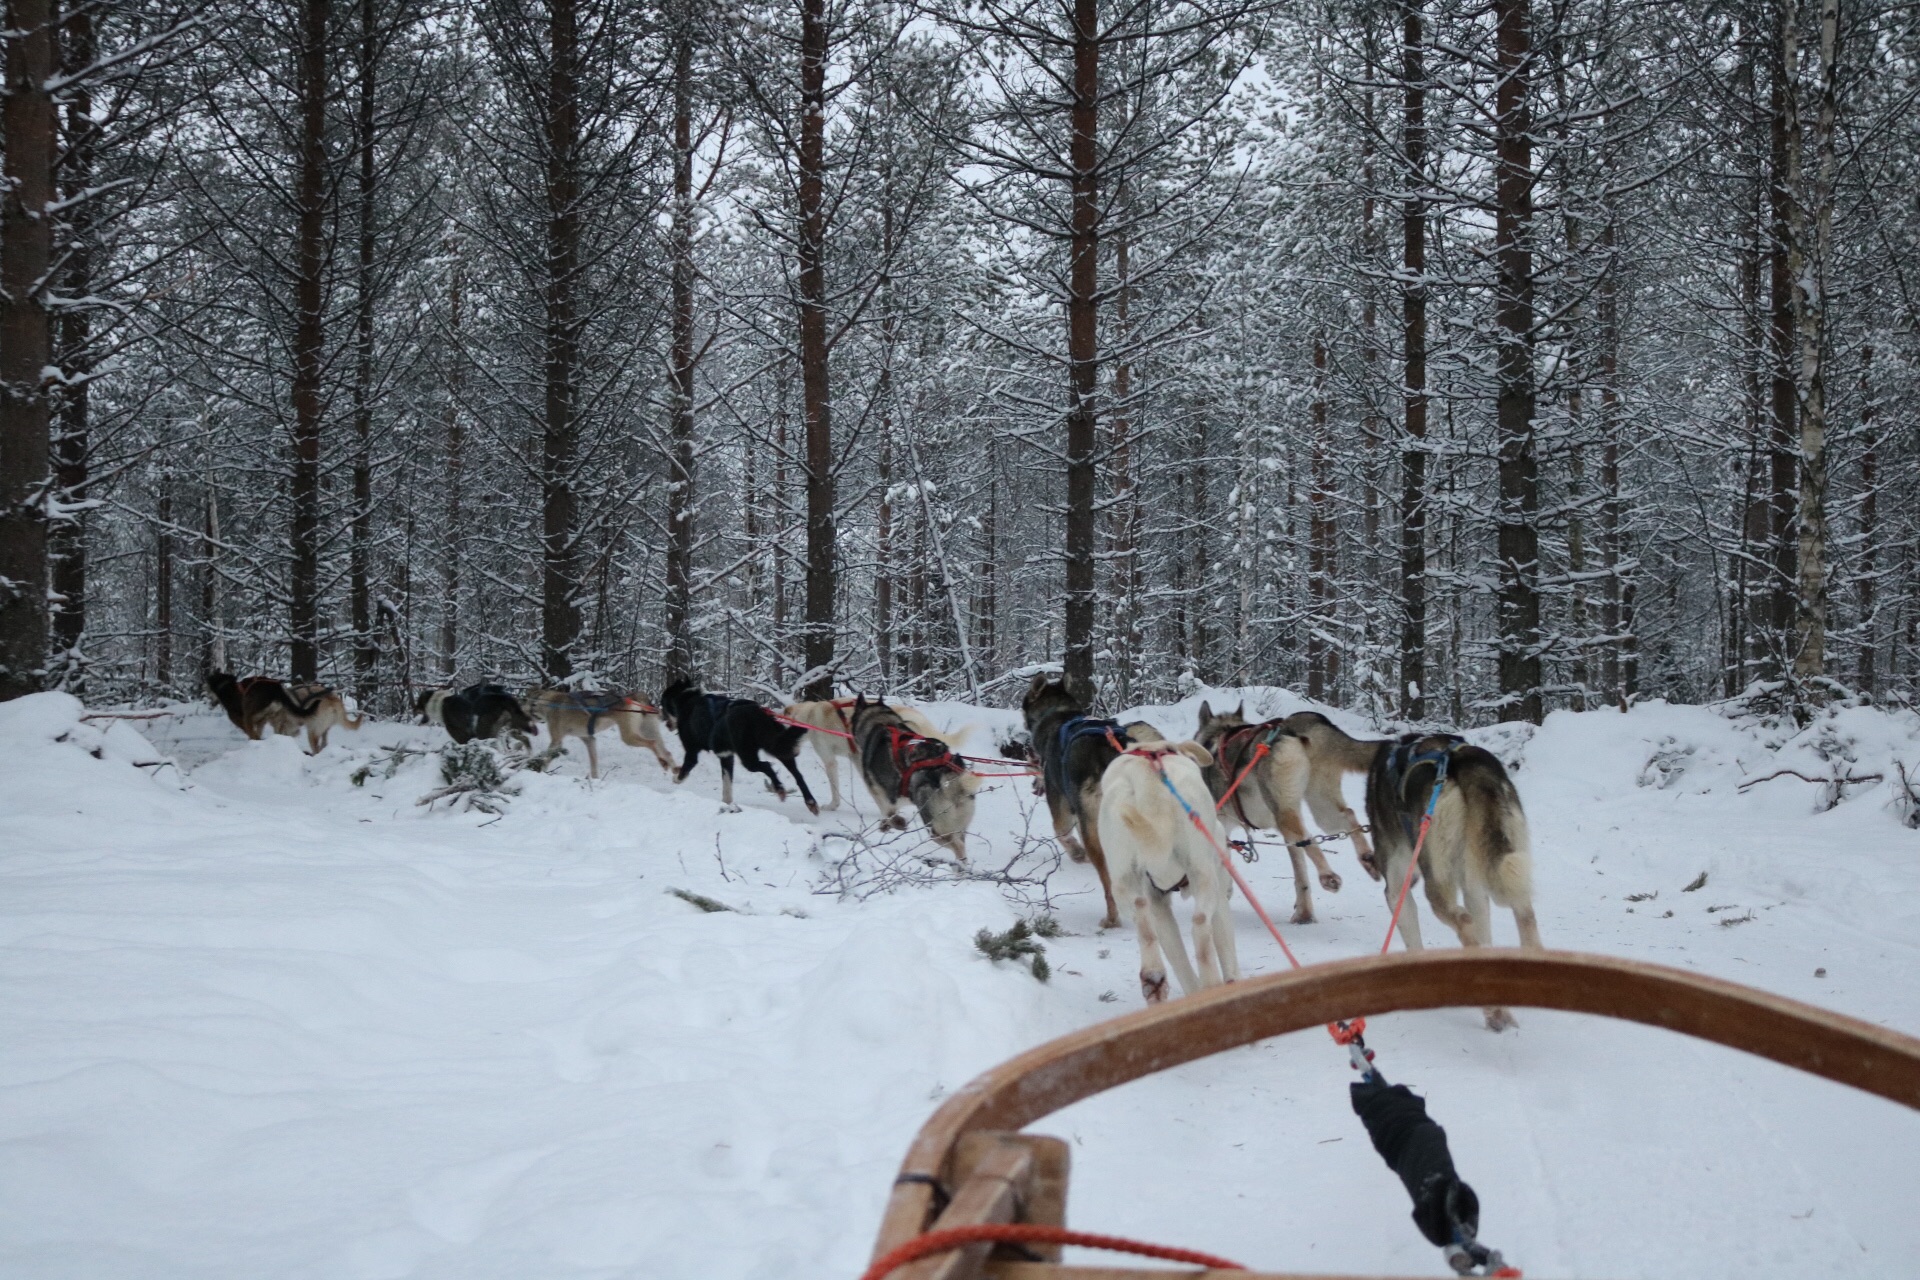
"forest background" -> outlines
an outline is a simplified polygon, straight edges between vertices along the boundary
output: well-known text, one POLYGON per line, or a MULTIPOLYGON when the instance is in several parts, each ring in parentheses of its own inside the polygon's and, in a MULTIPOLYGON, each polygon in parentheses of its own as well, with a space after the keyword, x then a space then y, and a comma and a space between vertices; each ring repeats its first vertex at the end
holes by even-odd
POLYGON ((6 0, 0 208, 0 696, 61 687, 100 701, 196 695, 208 667, 320 677, 391 714, 440 681, 494 678, 653 690, 673 671, 782 695, 839 687, 1004 701, 1008 677, 1057 661, 1121 707, 1209 684, 1281 683, 1379 717, 1484 722, 1651 697, 1913 698, 1920 639, 1920 7, 1888 0, 1494 0, 1256 4, 1209 0, 797 0, 782 4, 612 0, 6 0))

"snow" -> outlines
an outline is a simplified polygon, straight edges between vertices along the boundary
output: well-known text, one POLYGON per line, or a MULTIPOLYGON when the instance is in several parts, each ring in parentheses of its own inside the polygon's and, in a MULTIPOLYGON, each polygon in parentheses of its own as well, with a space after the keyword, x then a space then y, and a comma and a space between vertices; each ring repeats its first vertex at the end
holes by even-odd
MULTIPOLYGON (((681 788, 607 735, 600 782, 585 780, 577 747, 556 774, 525 774, 503 817, 414 804, 440 784, 433 756, 390 757, 444 742, 437 730, 372 722, 311 759, 289 738, 247 743, 210 709, 178 707, 157 720, 86 720, 70 696, 49 693, 0 705, 0 1277, 826 1277, 858 1274, 900 1154, 939 1099, 988 1065, 1138 1003, 1131 929, 1100 933, 1092 870, 1069 864, 1052 877, 1065 937, 1049 941, 1050 984, 976 954, 971 935, 1017 914, 989 885, 950 883, 849 903, 813 892, 856 814, 809 815, 745 782, 742 814, 722 815, 710 760, 681 788), (667 892, 677 887, 736 908, 708 914, 667 892)), ((1368 1033, 1387 1075, 1422 1089, 1484 1205, 1484 1236, 1534 1276, 1908 1275, 1920 1246, 1920 1115, 1843 1087, 1647 1027, 1521 1009, 1516 1033, 1488 1034, 1473 1009, 1378 1017, 1368 1033)), ((1512 763, 1535 830, 1538 908, 1548 944, 1695 968, 1912 1032, 1920 1031, 1920 839, 1891 805, 1894 760, 1920 764, 1920 723, 1912 714, 1848 708, 1799 733, 1739 723, 1708 709, 1646 703, 1629 712, 1556 713, 1538 731, 1473 735, 1512 763), (1783 766, 1827 777, 1837 757, 1853 775, 1878 774, 1822 813, 1823 787, 1790 777, 1738 787, 1783 766)), ((1296 1035, 1205 1060, 1082 1103, 1034 1126, 1073 1141, 1072 1223, 1200 1248, 1266 1268, 1446 1274, 1408 1219, 1404 1194, 1345 1108, 1345 1059, 1319 1035, 1296 1035)), ((1381 893, 1335 845, 1347 886, 1289 938, 1308 961, 1376 950, 1386 925, 1381 893)), ((1016 849, 1033 807, 1022 780, 996 780, 981 798, 976 861, 1016 849)), ((1202 697, 1268 715, 1308 705, 1284 690, 1213 690, 1140 714, 1183 736, 1202 697)), ((1018 722, 1013 712, 935 703, 938 723, 975 726, 969 750, 985 752, 1018 722)), ((1242 959, 1251 974, 1283 963, 1242 902, 1235 904, 1242 959)), ((1248 873, 1268 902, 1286 900, 1286 860, 1271 853, 1248 873)))

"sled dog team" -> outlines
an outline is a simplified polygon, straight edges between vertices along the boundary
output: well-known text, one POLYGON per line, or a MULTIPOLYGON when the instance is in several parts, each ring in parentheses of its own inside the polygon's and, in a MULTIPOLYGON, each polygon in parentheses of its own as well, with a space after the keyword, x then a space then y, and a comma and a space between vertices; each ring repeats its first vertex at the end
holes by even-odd
MULTIPOLYGON (((1315 920, 1309 862, 1322 889, 1336 893, 1343 883, 1320 849, 1325 839, 1350 838, 1365 872, 1383 884, 1390 910, 1409 871, 1422 821, 1440 786, 1418 868, 1429 906, 1468 948, 1491 942, 1491 903, 1511 909, 1524 947, 1542 946, 1532 905, 1530 835, 1517 793, 1498 758, 1449 734, 1413 734, 1378 740, 1355 739, 1315 711, 1249 725, 1243 709, 1216 711, 1202 702, 1192 740, 1170 744, 1151 725, 1092 717, 1089 697, 1062 679, 1036 675, 1021 702, 1033 758, 1058 841, 1074 859, 1092 862, 1106 902, 1103 928, 1119 924, 1118 902, 1128 903, 1141 951, 1140 987, 1149 1003, 1167 999, 1169 966, 1184 993, 1240 976, 1228 909, 1228 830, 1252 842, 1258 833, 1278 832, 1294 867, 1294 924, 1315 920), (1365 774, 1369 831, 1342 797, 1347 774, 1365 774), (1192 897, 1190 962, 1171 904, 1176 892, 1192 897), (1326 835, 1310 838, 1300 815, 1303 803, 1326 835)), ((841 804, 840 764, 847 761, 865 784, 888 827, 905 829, 904 806, 912 804, 933 840, 963 860, 981 778, 957 752, 965 733, 942 734, 915 708, 863 697, 796 703, 777 713, 753 701, 705 691, 683 677, 663 689, 658 705, 615 694, 541 688, 519 698, 498 683, 429 691, 417 703, 423 721, 443 726, 456 742, 533 732, 537 720, 556 747, 573 737, 585 742, 591 777, 598 775, 597 731, 610 724, 628 746, 647 749, 679 783, 706 751, 720 760, 723 803, 732 809, 734 761, 764 776, 780 800, 788 794, 773 765, 783 766, 810 812, 821 811, 796 762, 802 739, 810 741, 828 777, 831 809, 841 804), (678 734, 686 754, 676 769, 662 727, 678 734)), ((321 687, 214 672, 207 683, 235 725, 256 740, 267 727, 287 736, 306 730, 311 751, 323 750, 331 727, 359 728, 338 694, 321 687)), ((1409 951, 1424 947, 1416 909, 1399 914, 1398 930, 1409 951)), ((1505 1009, 1487 1009, 1487 1025, 1497 1031, 1514 1023, 1505 1009)))

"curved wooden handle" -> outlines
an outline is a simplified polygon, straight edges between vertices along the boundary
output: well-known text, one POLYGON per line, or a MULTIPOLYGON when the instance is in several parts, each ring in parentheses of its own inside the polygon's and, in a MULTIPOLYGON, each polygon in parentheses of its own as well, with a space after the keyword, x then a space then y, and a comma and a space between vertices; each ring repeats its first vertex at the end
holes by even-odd
MULTIPOLYGON (((959 1136, 980 1129, 1014 1130, 1094 1094, 1158 1071, 1261 1039, 1353 1017, 1416 1009, 1496 1005, 1556 1009, 1646 1023, 1755 1054, 1920 1109, 1920 1039, 1788 999, 1694 973, 1634 961, 1565 952, 1488 948, 1398 954, 1329 963, 1226 985, 1113 1019, 1039 1046, 988 1071, 952 1095, 921 1128, 902 1163, 903 1175, 944 1177, 959 1136)), ((876 1245, 876 1257, 926 1229, 932 1193, 926 1182, 900 1182, 893 1188, 876 1245)))

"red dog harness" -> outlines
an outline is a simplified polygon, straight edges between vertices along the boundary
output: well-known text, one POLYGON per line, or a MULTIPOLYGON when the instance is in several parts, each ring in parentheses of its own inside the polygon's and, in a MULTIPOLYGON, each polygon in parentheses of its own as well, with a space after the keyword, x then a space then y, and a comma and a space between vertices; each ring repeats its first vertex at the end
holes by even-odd
POLYGON ((896 725, 887 725, 894 764, 900 771, 899 797, 908 798, 913 775, 921 770, 936 769, 962 773, 966 769, 954 756, 949 745, 942 741, 921 735, 896 725))

